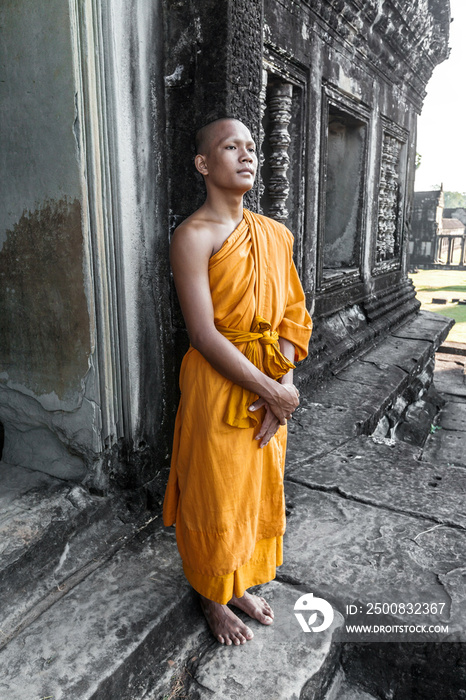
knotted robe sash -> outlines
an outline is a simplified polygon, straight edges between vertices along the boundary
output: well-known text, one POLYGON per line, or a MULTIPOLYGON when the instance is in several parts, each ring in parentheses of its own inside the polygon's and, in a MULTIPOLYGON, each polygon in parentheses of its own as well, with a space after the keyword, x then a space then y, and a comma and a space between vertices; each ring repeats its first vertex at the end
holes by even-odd
MULTIPOLYGON (((261 306, 261 293, 264 295, 268 269, 266 256, 260 254, 261 247, 257 237, 262 236, 262 249, 267 247, 267 232, 262 230, 258 231, 259 226, 247 210, 243 210, 244 216, 249 226, 252 244, 252 252, 255 269, 255 297, 256 313, 250 331, 224 327, 217 324, 216 329, 235 345, 247 344, 243 353, 247 359, 273 379, 278 380, 296 366, 281 353, 279 345, 279 336, 277 332, 271 329, 271 323, 257 313, 261 306), (263 352, 257 345, 262 346, 263 352)), ((224 416, 224 421, 229 425, 241 428, 249 428, 259 424, 259 417, 247 409, 257 399, 257 395, 234 383, 231 389, 224 416)))

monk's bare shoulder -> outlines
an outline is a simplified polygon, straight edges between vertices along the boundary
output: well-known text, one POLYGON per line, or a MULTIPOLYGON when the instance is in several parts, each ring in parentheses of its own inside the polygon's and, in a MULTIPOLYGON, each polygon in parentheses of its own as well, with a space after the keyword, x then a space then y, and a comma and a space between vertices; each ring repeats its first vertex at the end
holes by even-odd
POLYGON ((205 220, 200 217, 196 216, 197 212, 195 213, 182 222, 175 230, 170 245, 170 256, 171 260, 179 258, 188 258, 200 259, 210 257, 213 246, 213 233, 205 220))

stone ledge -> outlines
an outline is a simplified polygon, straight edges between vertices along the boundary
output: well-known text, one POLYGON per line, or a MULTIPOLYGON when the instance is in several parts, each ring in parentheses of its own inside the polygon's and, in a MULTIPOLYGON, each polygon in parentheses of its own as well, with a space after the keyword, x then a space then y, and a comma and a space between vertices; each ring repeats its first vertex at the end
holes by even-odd
POLYGON ((364 354, 352 364, 338 372, 333 378, 316 386, 305 385, 302 389, 302 402, 289 424, 288 465, 311 458, 315 459, 339 447, 358 434, 369 434, 373 432, 378 422, 390 406, 408 389, 413 402, 430 380, 429 369, 434 363, 434 353, 451 326, 451 320, 428 312, 422 312, 395 330, 384 340, 364 354), (292 440, 295 434, 312 435, 312 441, 292 440))
POLYGON ((456 355, 466 356, 466 343, 463 343, 451 341, 444 341, 437 351, 438 352, 447 354, 456 355))

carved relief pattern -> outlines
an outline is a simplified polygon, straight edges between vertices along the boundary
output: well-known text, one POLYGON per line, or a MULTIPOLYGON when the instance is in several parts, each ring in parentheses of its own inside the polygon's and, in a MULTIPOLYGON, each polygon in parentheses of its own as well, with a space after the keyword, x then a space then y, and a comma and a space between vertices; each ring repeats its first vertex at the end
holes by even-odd
POLYGON ((270 87, 268 102, 270 129, 269 143, 271 152, 269 163, 271 173, 268 184, 268 193, 270 200, 269 215, 273 218, 284 223, 288 218, 288 212, 286 204, 290 189, 290 185, 287 173, 290 161, 288 151, 291 139, 288 129, 292 112, 292 94, 293 86, 289 83, 276 81, 270 87))
POLYGON ((448 37, 450 18, 450 6, 443 0, 419 0, 413 3, 400 0, 365 0, 304 0, 319 17, 348 42, 356 46, 358 50, 371 56, 371 60, 384 72, 393 73, 414 87, 422 100, 426 85, 436 64, 449 56, 448 37))
POLYGON ((399 246, 398 233, 398 217, 399 169, 400 155, 402 144, 399 140, 384 132, 382 149, 381 170, 379 197, 379 207, 376 258, 378 263, 387 260, 393 259, 398 253, 399 246))

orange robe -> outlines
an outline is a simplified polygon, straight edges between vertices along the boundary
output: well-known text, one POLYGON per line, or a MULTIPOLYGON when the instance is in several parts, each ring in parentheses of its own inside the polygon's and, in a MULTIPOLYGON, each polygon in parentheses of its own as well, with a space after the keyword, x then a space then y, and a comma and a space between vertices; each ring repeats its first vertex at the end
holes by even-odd
MULTIPOLYGON (((164 501, 163 515, 166 526, 176 523, 176 538, 186 577, 195 590, 210 599, 225 604, 234 594, 240 597, 248 587, 275 578, 275 567, 282 563, 282 537, 285 530, 285 509, 283 483, 286 445, 286 425, 281 427, 264 449, 255 439, 265 410, 249 413, 247 408, 257 397, 219 374, 196 349, 191 346, 183 359, 180 374, 181 398, 176 419, 171 468, 164 501)), ((261 369, 275 378, 286 372, 291 365, 281 355, 273 331, 294 344, 296 361, 305 358, 313 325, 305 306, 305 298, 292 257, 293 236, 282 224, 244 209, 244 218, 209 261, 209 278, 214 310, 215 325, 243 352, 261 369)))

